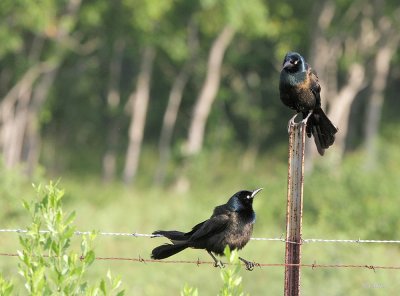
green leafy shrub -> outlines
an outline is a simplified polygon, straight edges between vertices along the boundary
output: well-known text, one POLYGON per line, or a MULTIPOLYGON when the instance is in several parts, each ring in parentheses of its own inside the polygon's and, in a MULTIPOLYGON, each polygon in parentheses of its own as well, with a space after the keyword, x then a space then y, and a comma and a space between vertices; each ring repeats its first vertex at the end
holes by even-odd
POLYGON ((242 277, 240 276, 241 264, 239 260, 238 252, 236 250, 232 251, 226 245, 224 252, 225 256, 228 261, 229 267, 221 269, 221 277, 223 281, 223 285, 219 293, 219 296, 244 296, 242 284, 242 277))
MULTIPOLYGON (((65 216, 62 207, 62 199, 64 195, 64 191, 57 188, 57 186, 51 183, 46 186, 39 186, 35 188, 40 200, 36 202, 24 202, 24 207, 30 214, 32 222, 27 228, 27 233, 20 235, 19 239, 22 249, 18 251, 19 261, 19 272, 25 281, 24 286, 30 295, 123 295, 124 291, 120 291, 121 281, 117 278, 113 278, 109 272, 106 280, 102 279, 96 284, 89 283, 86 279, 87 270, 95 260, 95 254, 93 248, 93 242, 96 236, 95 232, 82 237, 80 255, 71 246, 75 229, 73 222, 75 218, 75 212, 65 216)), ((12 285, 0 278, 1 290, 11 293, 12 285)))
POLYGON ((8 296, 13 294, 12 293, 14 287, 11 281, 5 280, 2 274, 0 274, 0 295, 4 296, 8 296))
POLYGON ((198 289, 193 287, 191 287, 188 285, 186 283, 182 291, 181 292, 181 296, 198 296, 198 289))

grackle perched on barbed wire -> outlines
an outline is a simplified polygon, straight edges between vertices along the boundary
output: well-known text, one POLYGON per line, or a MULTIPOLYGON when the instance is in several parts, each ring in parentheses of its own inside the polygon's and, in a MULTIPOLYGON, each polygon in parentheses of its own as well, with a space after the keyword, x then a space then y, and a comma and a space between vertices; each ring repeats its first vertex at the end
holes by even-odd
MULTIPOLYGON (((227 244, 231 250, 238 249, 242 249, 248 242, 251 236, 255 219, 255 213, 252 206, 254 197, 262 188, 252 191, 240 191, 236 193, 230 198, 226 204, 215 207, 212 215, 209 219, 194 226, 191 231, 186 233, 178 231, 155 231, 152 235, 161 235, 171 240, 172 244, 164 244, 153 249, 151 256, 154 259, 163 259, 171 256, 187 248, 204 249, 210 254, 214 261, 216 266, 224 267, 222 262, 217 260, 213 254, 222 255, 227 244)), ((245 263, 246 269, 251 270, 254 268, 254 263, 239 257, 240 260, 245 263)))
MULTIPOLYGON (((295 52, 290 52, 286 54, 283 63, 283 68, 280 75, 280 98, 284 104, 299 113, 301 112, 303 116, 303 122, 307 123, 306 131, 309 138, 312 133, 319 154, 323 155, 325 150, 334 143, 335 135, 338 130, 332 123, 321 108, 320 87, 316 72, 307 64, 302 56, 295 52)), ((296 115, 289 121, 289 125, 294 122, 296 115)))

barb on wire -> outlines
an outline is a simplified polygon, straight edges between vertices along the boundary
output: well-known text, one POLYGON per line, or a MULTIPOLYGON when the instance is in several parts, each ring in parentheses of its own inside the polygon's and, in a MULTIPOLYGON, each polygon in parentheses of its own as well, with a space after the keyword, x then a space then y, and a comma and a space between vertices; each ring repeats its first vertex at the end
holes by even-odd
MULTIPOLYGON (((275 267, 296 266, 315 269, 320 268, 354 268, 369 269, 374 271, 374 273, 377 269, 388 270, 400 270, 400 266, 386 266, 363 264, 317 264, 315 260, 313 264, 296 264, 274 263, 258 263, 254 262, 255 265, 259 267, 275 267)), ((202 261, 198 258, 199 259, 193 261, 189 260, 166 260, 146 259, 139 256, 138 258, 122 257, 96 257, 95 260, 104 261, 128 261, 142 263, 152 263, 175 264, 193 264, 198 266, 203 264, 208 265, 214 265, 214 262, 210 261, 202 261)), ((20 256, 16 253, 0 253, 0 256, 16 257, 20 256)), ((229 265, 232 263, 225 263, 224 261, 223 265, 229 265)), ((82 260, 85 258, 81 255, 80 259, 82 260)), ((50 257, 47 255, 43 255, 43 257, 50 257)))
MULTIPOLYGON (((252 237, 251 240, 258 241, 278 241, 286 243, 295 244, 320 243, 353 243, 357 244, 366 243, 379 243, 396 244, 400 244, 400 240, 375 240, 353 239, 322 239, 318 238, 302 239, 301 242, 296 242, 288 241, 282 236, 278 238, 252 237)), ((156 237, 162 237, 162 235, 156 234, 146 234, 134 232, 130 233, 124 232, 98 232, 98 235, 105 236, 120 236, 143 237, 153 238, 156 237)), ((27 233, 28 231, 24 229, 0 229, 0 233, 27 233)), ((75 235, 79 236, 91 234, 93 232, 87 231, 75 231, 75 235)), ((40 230, 39 233, 48 233, 51 231, 45 230, 40 230)))

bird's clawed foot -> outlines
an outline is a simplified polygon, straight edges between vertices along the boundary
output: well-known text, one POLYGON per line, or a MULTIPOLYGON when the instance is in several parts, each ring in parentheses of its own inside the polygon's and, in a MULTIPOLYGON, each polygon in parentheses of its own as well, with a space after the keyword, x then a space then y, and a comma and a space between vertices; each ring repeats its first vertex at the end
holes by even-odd
POLYGON ((307 125, 307 122, 309 118, 313 113, 313 110, 311 110, 307 113, 309 114, 305 117, 307 118, 305 118, 300 122, 302 123, 306 125, 307 125))
POLYGON ((209 251, 207 251, 213 259, 214 261, 214 267, 218 267, 223 268, 225 267, 223 263, 221 263, 223 262, 219 260, 209 251))
POLYGON ((253 270, 256 265, 258 265, 257 263, 248 261, 243 258, 239 257, 239 258, 245 265, 246 270, 251 271, 253 270))
POLYGON ((289 120, 287 128, 288 132, 289 134, 290 132, 290 128, 291 126, 296 124, 295 120, 296 116, 300 113, 297 113, 289 120))
POLYGON ((214 262, 214 267, 218 267, 222 269, 222 268, 226 267, 225 266, 222 261, 218 260, 214 262))

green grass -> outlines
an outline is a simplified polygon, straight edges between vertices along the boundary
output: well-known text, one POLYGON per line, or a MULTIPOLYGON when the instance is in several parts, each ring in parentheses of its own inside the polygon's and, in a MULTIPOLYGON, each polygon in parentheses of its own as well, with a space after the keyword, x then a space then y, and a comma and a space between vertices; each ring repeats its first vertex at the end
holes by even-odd
MULTIPOLYGON (((267 156, 258 157, 255 164, 246 168, 242 165, 240 155, 232 153, 214 153, 211 157, 204 155, 187 168, 185 174, 190 186, 187 192, 178 192, 172 181, 164 188, 154 187, 149 181, 155 165, 150 160, 146 172, 140 172, 136 185, 127 187, 120 183, 103 184, 95 177, 62 176, 60 185, 65 191, 64 207, 66 212, 75 211, 77 215, 75 222, 78 230, 95 230, 115 232, 132 232, 149 233, 158 229, 175 229, 189 230, 196 223, 208 218, 215 206, 225 202, 236 190, 263 187, 254 204, 258 216, 253 235, 257 237, 280 237, 285 231, 286 191, 286 158, 279 161, 267 156)), ((327 167, 317 166, 313 173, 306 176, 304 201, 303 238, 370 239, 398 239, 400 235, 398 212, 400 185, 400 153, 389 145, 381 156, 380 162, 374 170, 364 171, 364 155, 360 152, 349 156, 341 166, 332 170, 327 167)), ((109 268, 113 275, 120 275, 127 295, 178 295, 186 283, 199 289, 200 295, 216 295, 221 287, 219 270, 208 265, 139 263, 127 261, 96 261, 90 273, 93 278, 103 277, 109 268)), ((400 288, 400 273, 396 270, 344 269, 313 269, 303 268, 301 281, 303 295, 394 295, 400 288)), ((398 246, 392 245, 312 243, 303 245, 302 263, 340 264, 400 265, 396 259, 400 254, 398 246)), ((96 255, 100 257, 112 257, 149 258, 152 248, 167 241, 162 238, 100 237, 95 240, 96 255)), ((252 272, 242 271, 243 290, 253 295, 278 295, 283 294, 284 269, 280 267, 257 268, 252 272)), ((22 213, 21 201, 33 198, 35 194, 25 179, 9 187, 6 210, 1 218, 1 228, 24 228, 28 219, 22 213)), ((261 263, 284 263, 284 244, 279 242, 251 241, 240 253, 242 257, 261 263)), ((0 267, 5 278, 18 278, 15 258, 1 257, 0 267)), ((19 243, 16 234, 2 234, 1 253, 14 253, 19 243)), ((173 257, 178 260, 211 260, 206 252, 199 250, 188 250, 173 257)))

